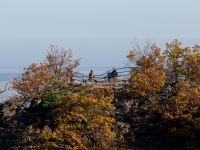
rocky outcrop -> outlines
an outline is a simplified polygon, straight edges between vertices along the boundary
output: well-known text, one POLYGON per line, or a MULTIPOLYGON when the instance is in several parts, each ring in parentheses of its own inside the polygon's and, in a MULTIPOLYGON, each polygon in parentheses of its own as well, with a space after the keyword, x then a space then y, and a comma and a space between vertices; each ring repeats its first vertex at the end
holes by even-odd
POLYGON ((41 122, 40 118, 36 117, 38 116, 33 114, 18 106, 8 102, 4 103, 1 103, 0 106, 0 149, 3 150, 25 150, 30 144, 30 143, 34 142, 38 140, 42 137, 42 135, 38 129, 38 126, 41 122))
MULTIPOLYGON (((114 103, 114 109, 111 114, 116 120, 114 127, 114 129, 117 134, 118 139, 120 139, 119 143, 119 147, 125 147, 130 150, 133 149, 142 150, 147 149, 154 150, 158 149, 167 150, 179 149, 184 150, 186 148, 183 142, 179 139, 172 136, 168 133, 164 132, 160 130, 160 126, 162 122, 161 118, 161 114, 157 113, 157 114, 151 112, 152 108, 150 100, 146 99, 126 99, 121 97, 117 97, 119 101, 114 103)), ((0 104, 0 150, 23 150, 28 149, 28 146, 32 143, 34 143, 41 139, 43 135, 39 129, 44 129, 50 133, 52 132, 52 121, 47 118, 43 118, 43 117, 36 113, 36 111, 39 107, 40 100, 35 100, 30 106, 30 108, 21 108, 14 104, 8 102, 0 104)), ((116 97, 120 95, 116 95, 116 97)))
POLYGON ((114 104, 115 105, 115 109, 113 113, 112 114, 116 120, 115 126, 115 130, 117 134, 117 137, 122 137, 123 135, 123 140, 122 145, 124 144, 131 149, 137 149, 141 150, 145 149, 160 150, 160 149, 165 150, 178 150, 182 150, 186 149, 184 142, 179 139, 172 136, 169 133, 162 131, 160 127, 162 124, 161 114, 157 113, 152 113, 151 109, 152 111, 151 101, 147 99, 132 99, 128 100, 122 99, 119 102, 114 104))

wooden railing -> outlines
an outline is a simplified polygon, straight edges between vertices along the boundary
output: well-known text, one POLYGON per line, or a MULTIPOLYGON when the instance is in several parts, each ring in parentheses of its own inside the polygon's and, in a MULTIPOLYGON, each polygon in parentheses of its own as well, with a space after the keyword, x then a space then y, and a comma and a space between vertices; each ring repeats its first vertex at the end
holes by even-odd
MULTIPOLYGON (((138 67, 124 67, 122 68, 116 68, 116 70, 118 74, 119 77, 125 78, 129 78, 131 75, 130 76, 130 71, 133 69, 138 69, 138 67)), ((74 76, 73 75, 73 80, 75 81, 84 82, 88 80, 89 78, 89 76, 87 75, 85 75, 81 73, 76 72, 74 76)), ((94 80, 98 82, 99 81, 100 81, 104 80, 108 78, 108 74, 112 72, 112 70, 109 70, 102 74, 96 74, 94 80)))

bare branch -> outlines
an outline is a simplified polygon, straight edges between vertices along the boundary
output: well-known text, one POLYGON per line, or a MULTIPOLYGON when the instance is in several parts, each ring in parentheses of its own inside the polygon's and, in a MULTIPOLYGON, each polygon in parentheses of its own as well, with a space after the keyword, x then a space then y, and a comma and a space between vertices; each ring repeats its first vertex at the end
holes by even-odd
POLYGON ((6 86, 7 88, 8 83, 6 83, 5 88, 2 92, 0 89, 0 94, 6 91, 6 86))

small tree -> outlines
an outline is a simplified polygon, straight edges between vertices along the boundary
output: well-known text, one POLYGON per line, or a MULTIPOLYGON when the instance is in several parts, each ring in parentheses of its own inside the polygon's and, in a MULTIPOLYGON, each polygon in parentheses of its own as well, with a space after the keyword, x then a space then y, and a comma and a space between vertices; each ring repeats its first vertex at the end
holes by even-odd
POLYGON ((177 39, 170 44, 167 43, 167 48, 163 54, 164 54, 167 63, 166 68, 171 72, 168 78, 171 82, 178 81, 178 83, 172 88, 173 94, 170 98, 165 100, 167 102, 164 104, 159 104, 158 108, 162 105, 163 117, 162 115, 163 121, 163 129, 167 130, 173 134, 180 137, 183 137, 192 150, 195 146, 199 146, 200 126, 200 81, 199 77, 200 73, 200 46, 196 45, 192 48, 188 47, 182 48, 180 43, 177 39))
POLYGON ((186 48, 181 47, 181 41, 180 43, 177 39, 170 43, 166 43, 166 49, 163 53, 163 54, 165 58, 166 65, 166 69, 168 72, 169 80, 172 82, 180 80, 188 80, 189 78, 192 80, 197 79, 197 77, 200 73, 199 72, 200 54, 200 46, 196 45, 195 45, 192 50, 190 47, 184 47, 186 48))
POLYGON ((199 79, 200 75, 200 46, 198 45, 194 45, 194 47, 192 49, 188 47, 185 48, 186 53, 187 52, 184 56, 182 66, 182 75, 184 76, 185 80, 187 80, 191 82, 191 83, 200 84, 200 77, 199 79))
POLYGON ((156 44, 151 44, 151 42, 148 42, 144 47, 142 50, 140 47, 137 43, 133 50, 129 52, 131 53, 126 57, 129 59, 129 64, 133 63, 139 69, 134 69, 130 71, 131 76, 129 80, 130 84, 126 89, 127 89, 130 94, 134 97, 145 96, 152 94, 159 91, 161 87, 163 87, 165 83, 164 63, 164 58, 160 53, 161 49, 156 46, 156 44))
POLYGON ((192 88, 191 84, 186 81, 181 81, 176 85, 175 89, 175 93, 176 91, 177 95, 168 100, 168 107, 165 106, 165 108, 163 112, 163 124, 162 128, 172 133, 173 135, 184 138, 189 145, 197 146, 199 142, 200 130, 200 88, 198 87, 192 88))
POLYGON ((57 93, 55 92, 59 92, 62 93, 64 88, 65 92, 68 86, 67 84, 71 78, 74 74, 73 69, 77 67, 79 64, 80 59, 73 61, 72 58, 73 55, 71 50, 66 50, 63 48, 59 48, 56 46, 50 45, 50 49, 48 50, 48 54, 46 55, 46 59, 41 63, 39 65, 36 63, 31 64, 28 68, 24 68, 24 72, 20 77, 16 78, 12 81, 11 80, 12 86, 12 88, 18 92, 22 98, 20 100, 24 101, 22 102, 32 101, 35 99, 41 99, 42 95, 45 98, 47 93, 53 95, 57 93))
POLYGON ((114 100, 114 94, 112 89, 108 87, 105 87, 101 89, 93 88, 91 88, 81 92, 82 93, 68 95, 63 99, 58 108, 53 111, 53 115, 57 125, 54 132, 49 134, 44 131, 45 137, 45 142, 39 144, 39 147, 43 149, 53 149, 62 147, 66 149, 78 150, 79 149, 93 149, 97 150, 104 149, 104 150, 114 148, 115 136, 115 132, 112 131, 114 120, 115 119, 110 117, 110 112, 113 108, 113 104, 110 103, 114 100))

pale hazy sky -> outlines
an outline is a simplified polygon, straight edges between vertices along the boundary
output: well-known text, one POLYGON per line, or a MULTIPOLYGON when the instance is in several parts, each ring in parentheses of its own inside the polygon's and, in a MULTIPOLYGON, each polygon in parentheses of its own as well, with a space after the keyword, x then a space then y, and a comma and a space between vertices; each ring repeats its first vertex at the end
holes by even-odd
POLYGON ((43 60, 50 43, 67 49, 72 48, 75 58, 82 57, 81 65, 84 67, 95 67, 99 66, 118 67, 124 66, 126 60, 126 56, 132 47, 131 42, 134 38, 141 39, 152 38, 163 50, 165 47, 165 42, 171 42, 175 39, 181 39, 188 46, 195 44, 200 44, 200 0, 0 0, 0 66, 13 66, 24 67, 33 62, 39 62, 43 60))

